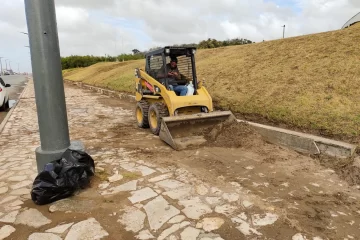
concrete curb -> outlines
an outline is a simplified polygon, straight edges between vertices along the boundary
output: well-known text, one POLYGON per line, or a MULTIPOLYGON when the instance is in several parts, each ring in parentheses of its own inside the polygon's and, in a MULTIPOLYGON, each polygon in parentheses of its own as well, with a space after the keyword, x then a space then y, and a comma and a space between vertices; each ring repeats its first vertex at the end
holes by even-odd
MULTIPOLYGON (((7 123, 16 107, 18 105, 22 98, 24 94, 26 89, 27 89, 29 85, 27 84, 24 88, 21 94, 20 94, 19 98, 12 107, 0 125, 0 134, 1 134, 7 123)), ((27 77, 28 81, 31 79, 27 77)))
MULTIPOLYGON (((238 120, 238 122, 245 122, 249 124, 253 127, 263 136, 265 140, 274 144, 285 146, 295 150, 299 152, 310 154, 322 154, 334 157, 343 158, 347 158, 353 156, 356 150, 357 146, 352 144, 347 143, 324 138, 317 136, 274 127, 269 126, 241 120, 238 120)), ((90 85, 84 84, 81 82, 76 82, 68 80, 65 80, 65 82, 82 88, 89 89, 102 94, 118 98, 125 99, 135 103, 135 97, 132 95, 115 91, 92 86, 90 85)))
POLYGON ((128 100, 132 102, 135 102, 135 96, 130 94, 123 93, 112 90, 110 90, 93 86, 79 82, 72 81, 68 80, 63 80, 67 83, 70 84, 75 85, 82 88, 91 90, 108 96, 117 98, 122 99, 128 100))
POLYGON ((299 152, 313 154, 322 154, 334 157, 343 158, 347 158, 353 156, 356 150, 357 146, 352 144, 346 143, 308 134, 302 133, 280 128, 244 121, 239 119, 238 122, 245 122, 256 129, 264 138, 266 140, 272 143, 282 145, 293 149, 299 152))

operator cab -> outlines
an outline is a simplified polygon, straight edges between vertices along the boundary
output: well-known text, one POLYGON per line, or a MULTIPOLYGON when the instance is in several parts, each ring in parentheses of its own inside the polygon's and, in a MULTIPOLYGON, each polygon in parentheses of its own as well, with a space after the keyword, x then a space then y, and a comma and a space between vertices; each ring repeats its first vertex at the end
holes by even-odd
POLYGON ((170 63, 171 59, 175 57, 177 58, 177 67, 182 77, 187 79, 192 82, 194 87, 195 91, 194 95, 196 95, 196 90, 198 85, 197 80, 196 73, 195 58, 196 48, 192 47, 188 48, 180 47, 166 47, 147 53, 146 56, 146 66, 145 71, 152 77, 164 85, 165 85, 168 90, 169 88, 167 81, 164 81, 165 77, 158 77, 161 76, 168 76, 167 68, 165 66, 170 63))

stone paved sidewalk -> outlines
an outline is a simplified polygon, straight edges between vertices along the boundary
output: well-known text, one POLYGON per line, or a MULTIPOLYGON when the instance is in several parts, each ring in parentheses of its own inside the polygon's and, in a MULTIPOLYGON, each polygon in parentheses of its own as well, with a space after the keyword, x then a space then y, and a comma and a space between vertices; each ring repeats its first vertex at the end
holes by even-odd
MULTIPOLYGON (((130 109, 117 100, 88 91, 68 86, 66 92, 70 132, 72 140, 82 140, 96 163, 96 176, 92 181, 92 186, 78 193, 74 197, 56 202, 47 206, 36 206, 30 199, 29 194, 32 182, 36 175, 36 167, 34 151, 39 144, 39 140, 33 86, 30 81, 21 100, 0 136, 0 239, 29 239, 33 240, 50 239, 74 240, 79 239, 131 239, 208 240, 267 239, 291 239, 295 240, 310 239, 317 240, 326 239, 290 226, 271 203, 260 203, 250 192, 235 182, 230 182, 220 187, 200 179, 187 169, 175 166, 161 164, 153 159, 144 159, 136 156, 147 156, 149 148, 159 151, 169 152, 169 148, 156 137, 145 131, 136 130, 130 109), (121 124, 123 132, 116 132, 121 124)), ((345 239, 357 239, 349 231, 345 239)), ((347 213, 337 212, 337 216, 347 213)))

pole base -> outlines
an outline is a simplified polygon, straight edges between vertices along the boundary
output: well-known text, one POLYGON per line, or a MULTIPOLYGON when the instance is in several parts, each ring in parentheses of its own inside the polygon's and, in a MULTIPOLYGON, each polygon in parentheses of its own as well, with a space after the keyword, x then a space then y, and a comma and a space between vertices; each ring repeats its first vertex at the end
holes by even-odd
POLYGON ((67 149, 82 151, 85 151, 85 147, 83 143, 80 141, 71 141, 71 145, 67 148, 59 150, 49 151, 45 151, 41 149, 41 146, 37 148, 35 152, 36 154, 37 169, 38 173, 42 172, 44 168, 45 165, 50 162, 55 160, 59 160, 63 154, 67 149))

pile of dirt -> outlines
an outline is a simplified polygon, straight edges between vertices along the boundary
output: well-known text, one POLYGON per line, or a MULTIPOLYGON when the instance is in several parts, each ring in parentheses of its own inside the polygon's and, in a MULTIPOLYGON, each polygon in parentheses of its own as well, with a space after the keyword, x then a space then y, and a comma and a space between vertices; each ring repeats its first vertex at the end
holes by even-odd
POLYGON ((334 157, 324 156, 313 156, 313 158, 317 159, 320 163, 320 164, 324 166, 332 169, 339 175, 341 179, 343 179, 348 182, 351 186, 358 185, 360 185, 360 156, 358 155, 354 158, 339 159, 334 157))
POLYGON ((213 128, 204 130, 204 135, 207 142, 202 145, 206 146, 219 147, 234 148, 238 148, 242 147, 251 148, 263 145, 265 143, 261 136, 246 122, 238 122, 235 117, 230 117, 228 120, 217 125, 213 128))

